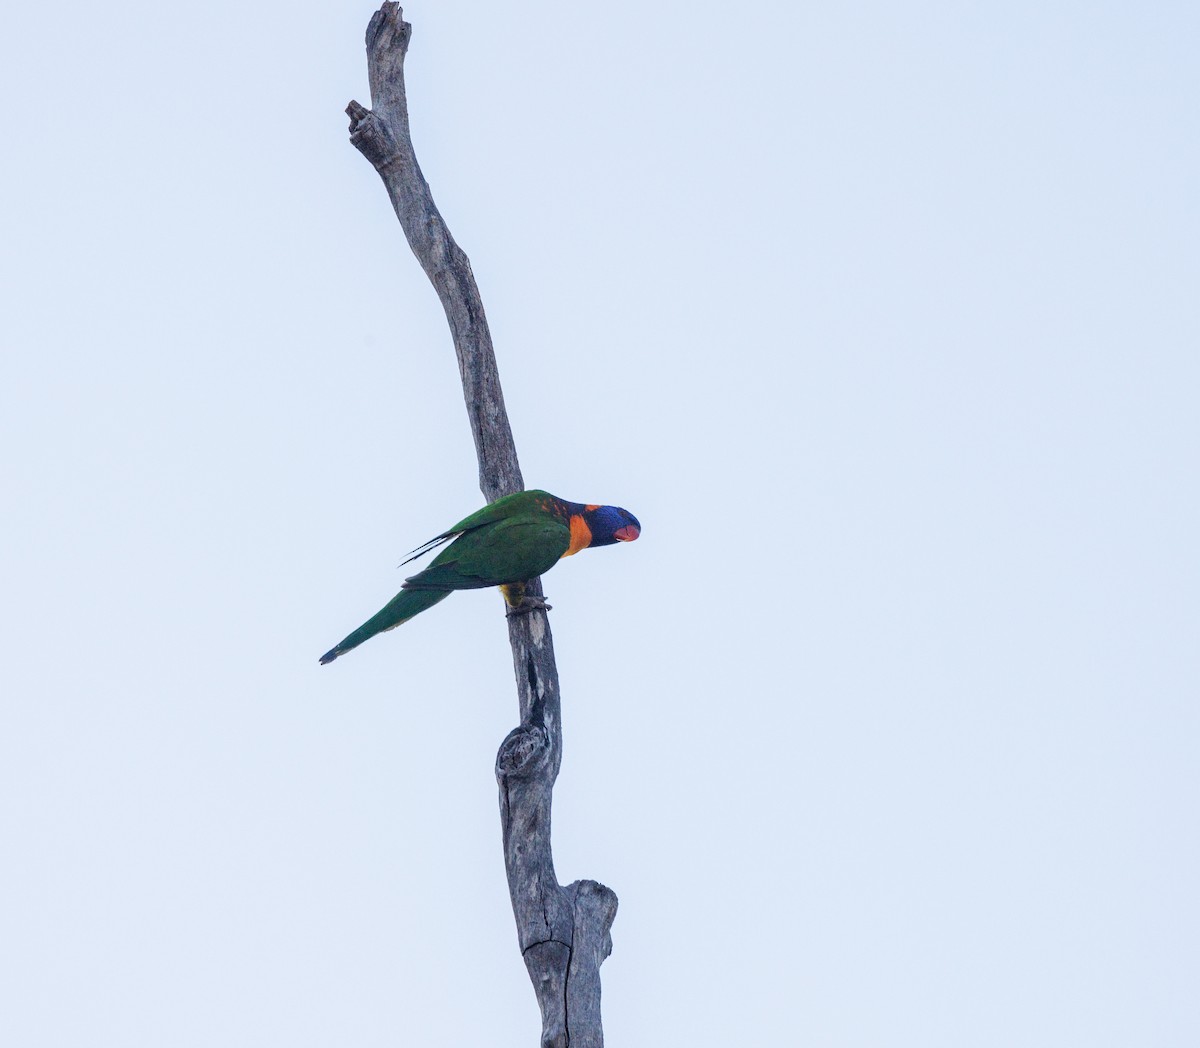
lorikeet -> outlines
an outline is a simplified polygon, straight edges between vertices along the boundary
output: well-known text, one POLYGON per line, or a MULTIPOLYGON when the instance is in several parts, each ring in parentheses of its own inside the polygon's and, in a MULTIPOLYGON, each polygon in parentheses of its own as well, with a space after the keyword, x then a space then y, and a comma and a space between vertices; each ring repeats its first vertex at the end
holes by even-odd
POLYGON ((525 595, 525 583, 549 570, 560 558, 572 555, 585 548, 638 539, 641 524, 626 510, 612 506, 568 502, 540 490, 528 490, 503 497, 471 515, 417 549, 404 564, 453 539, 426 569, 405 580, 402 590, 384 608, 319 659, 321 664, 329 663, 379 633, 394 628, 447 597, 453 590, 500 587, 512 615, 547 606, 540 598, 525 595))

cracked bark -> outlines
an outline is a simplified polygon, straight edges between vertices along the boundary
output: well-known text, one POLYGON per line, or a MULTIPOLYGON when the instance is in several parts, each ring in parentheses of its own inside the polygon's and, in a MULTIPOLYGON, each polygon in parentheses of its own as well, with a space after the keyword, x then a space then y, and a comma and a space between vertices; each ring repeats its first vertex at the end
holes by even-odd
MULTIPOLYGON (((583 880, 561 887, 555 875, 551 846, 551 801, 562 750, 560 691, 549 624, 545 610, 507 619, 522 721, 501 743, 496 762, 505 863, 520 948, 538 999, 543 1025, 541 1044, 547 1048, 600 1048, 602 1044, 599 967, 611 951, 610 929, 617 909, 616 893, 595 881, 583 880)), ((351 142, 372 163, 383 181, 409 244, 442 301, 451 331, 478 458, 480 487, 488 502, 524 488, 482 302, 466 254, 456 244, 435 205, 411 143, 404 79, 404 62, 412 30, 397 2, 386 2, 372 17, 365 36, 372 109, 349 102, 351 142)), ((528 591, 542 596, 541 580, 533 580, 528 591)))

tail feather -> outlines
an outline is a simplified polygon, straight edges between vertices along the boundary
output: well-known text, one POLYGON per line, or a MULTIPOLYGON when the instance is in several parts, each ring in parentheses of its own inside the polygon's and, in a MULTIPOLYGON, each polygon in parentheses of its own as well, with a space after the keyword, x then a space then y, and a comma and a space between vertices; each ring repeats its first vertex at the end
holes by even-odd
POLYGON ((403 589, 387 605, 320 658, 320 665, 328 664, 377 634, 394 628, 446 598, 453 591, 446 589, 403 589))

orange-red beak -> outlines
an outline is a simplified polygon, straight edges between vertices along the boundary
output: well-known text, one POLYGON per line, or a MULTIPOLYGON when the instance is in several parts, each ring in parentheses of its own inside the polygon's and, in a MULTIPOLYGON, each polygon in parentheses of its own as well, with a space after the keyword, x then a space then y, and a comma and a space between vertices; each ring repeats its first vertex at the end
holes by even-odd
POLYGON ((633 524, 629 524, 617 529, 613 532, 614 538, 619 541, 628 542, 636 540, 640 534, 640 530, 638 526, 633 524))

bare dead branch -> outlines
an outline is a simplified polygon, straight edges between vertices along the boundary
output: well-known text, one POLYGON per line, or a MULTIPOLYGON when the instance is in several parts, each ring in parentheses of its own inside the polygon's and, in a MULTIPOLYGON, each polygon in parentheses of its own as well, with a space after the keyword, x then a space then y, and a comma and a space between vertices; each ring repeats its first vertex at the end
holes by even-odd
MULTIPOLYGON (((597 882, 584 880, 561 887, 554 872, 551 844, 551 795, 560 765, 562 744, 560 694, 551 633, 545 610, 507 619, 519 697, 521 724, 501 743, 496 762, 505 862, 519 942, 543 1015, 543 1048, 602 1048, 599 966, 611 951, 610 929, 618 906, 615 893, 597 882)), ((503 397, 487 319, 467 256, 455 242, 433 200, 411 144, 403 66, 412 32, 398 3, 386 2, 373 16, 365 34, 372 109, 349 102, 350 140, 374 166, 384 183, 408 242, 443 304, 452 335, 478 458, 480 487, 488 502, 524 487, 503 397)), ((527 592, 542 595, 540 580, 533 580, 527 592)))

